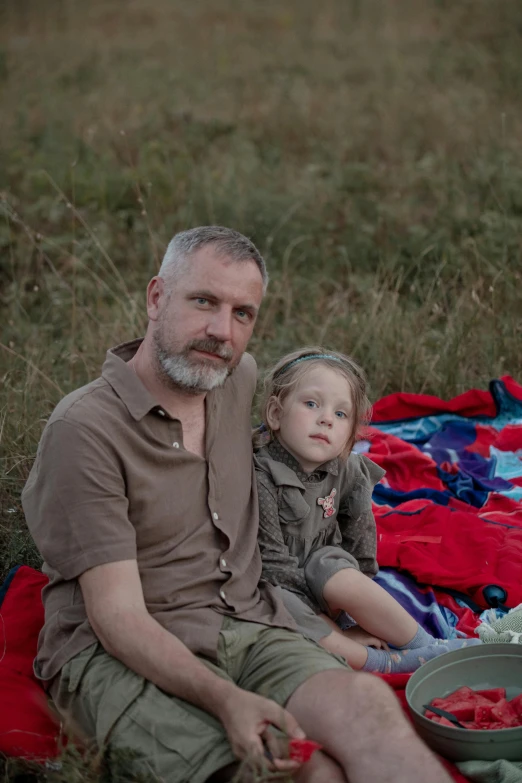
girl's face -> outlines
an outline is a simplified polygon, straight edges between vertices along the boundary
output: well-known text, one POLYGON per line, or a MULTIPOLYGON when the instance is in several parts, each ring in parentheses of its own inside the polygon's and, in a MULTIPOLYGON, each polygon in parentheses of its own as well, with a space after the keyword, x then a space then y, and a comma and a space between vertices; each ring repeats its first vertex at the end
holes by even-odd
POLYGON ((268 424, 281 443, 298 461, 305 472, 310 474, 318 466, 340 455, 346 445, 353 430, 352 399, 351 390, 347 380, 339 373, 327 366, 318 364, 309 370, 281 404, 274 398, 270 401, 267 412, 268 424))

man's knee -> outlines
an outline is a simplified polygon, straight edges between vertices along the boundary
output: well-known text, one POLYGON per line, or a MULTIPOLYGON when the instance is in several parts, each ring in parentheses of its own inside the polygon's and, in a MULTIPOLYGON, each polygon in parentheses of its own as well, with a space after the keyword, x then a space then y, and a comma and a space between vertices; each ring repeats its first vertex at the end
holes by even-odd
POLYGON ((403 712, 399 702, 392 688, 383 680, 373 674, 362 672, 339 672, 340 677, 344 677, 344 687, 341 679, 332 683, 332 692, 338 694, 338 701, 360 706, 365 715, 377 718, 383 723, 403 717, 403 712))
MULTIPOLYGON (((332 758, 321 752, 317 752, 312 755, 310 760, 303 765, 299 771, 293 778, 296 783, 326 783, 347 783, 346 778, 340 767, 332 758)), ((219 770, 208 779, 205 783, 230 783, 235 779, 241 764, 237 762, 219 770)), ((258 779, 258 775, 253 774, 251 779, 245 777, 245 783, 253 782, 258 779)))
POLYGON ((345 670, 331 670, 316 674, 300 686, 294 693, 286 705, 291 712, 296 704, 301 707, 312 702, 318 709, 323 705, 328 705, 329 712, 343 710, 347 710, 353 715, 354 710, 369 717, 374 716, 381 723, 386 723, 391 717, 395 719, 403 713, 393 691, 384 681, 372 674, 345 670))
POLYGON ((392 688, 383 680, 379 677, 373 674, 364 672, 339 672, 339 674, 345 678, 346 688, 349 692, 351 697, 365 696, 367 700, 371 700, 377 704, 385 702, 395 706, 398 704, 392 688))

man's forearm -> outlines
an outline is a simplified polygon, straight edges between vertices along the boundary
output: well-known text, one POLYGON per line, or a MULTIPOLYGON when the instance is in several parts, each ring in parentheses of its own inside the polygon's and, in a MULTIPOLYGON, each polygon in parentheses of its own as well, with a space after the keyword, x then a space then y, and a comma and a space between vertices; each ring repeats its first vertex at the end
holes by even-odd
MULTIPOLYGON (((79 580, 89 620, 94 631, 106 651, 136 673, 165 691, 190 703, 215 716, 222 724, 235 757, 242 759, 252 754, 263 755, 263 733, 269 723, 295 736, 303 736, 293 717, 273 701, 240 688, 229 680, 221 677, 205 665, 176 637, 161 626, 148 612, 143 595, 137 560, 111 562, 94 567, 80 575, 79 580)), ((277 769, 295 769, 295 762, 276 760, 277 769)))
POLYGON ((175 636, 166 630, 146 612, 129 610, 114 612, 109 609, 93 623, 93 628, 105 650, 137 673, 169 693, 185 700, 218 717, 225 703, 233 698, 238 689, 234 684, 218 676, 203 663, 175 636))

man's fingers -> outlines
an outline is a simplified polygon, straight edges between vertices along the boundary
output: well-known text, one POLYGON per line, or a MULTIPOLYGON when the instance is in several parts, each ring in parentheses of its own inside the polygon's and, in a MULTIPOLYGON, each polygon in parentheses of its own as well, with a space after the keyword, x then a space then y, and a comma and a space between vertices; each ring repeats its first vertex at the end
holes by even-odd
POLYGON ((228 735, 235 757, 244 760, 250 758, 253 762, 262 764, 273 769, 291 771, 298 769, 299 765, 288 758, 288 738, 304 739, 305 735, 294 717, 275 702, 259 696, 245 693, 241 697, 245 706, 244 710, 238 709, 238 714, 234 714, 231 721, 224 721, 224 725, 228 735), (270 730, 270 725, 280 730, 285 735, 282 744, 278 744, 277 739, 270 730))
POLYGON ((291 737, 304 739, 306 735, 299 725, 297 721, 291 713, 274 703, 269 718, 268 717, 269 722, 291 737))
POLYGON ((249 747, 249 755, 257 757, 261 757, 265 755, 265 747, 261 736, 256 733, 254 738, 251 743, 249 747))
POLYGON ((287 759, 274 759, 273 766, 275 770, 283 772, 289 772, 291 773, 299 769, 301 765, 299 762, 293 760, 287 759))
POLYGON ((267 765, 270 760, 271 752, 269 756, 265 751, 265 747, 260 736, 256 733, 245 742, 240 745, 233 746, 233 753, 240 759, 258 759, 265 758, 267 765))
POLYGON ((288 739, 285 737, 277 737, 268 727, 262 734, 265 746, 265 758, 268 760, 270 768, 275 770, 292 772, 298 769, 301 764, 288 758, 288 739))
POLYGON ((263 733, 262 736, 265 746, 265 756, 272 762, 278 759, 284 759, 288 757, 288 739, 285 737, 278 737, 268 726, 263 733))

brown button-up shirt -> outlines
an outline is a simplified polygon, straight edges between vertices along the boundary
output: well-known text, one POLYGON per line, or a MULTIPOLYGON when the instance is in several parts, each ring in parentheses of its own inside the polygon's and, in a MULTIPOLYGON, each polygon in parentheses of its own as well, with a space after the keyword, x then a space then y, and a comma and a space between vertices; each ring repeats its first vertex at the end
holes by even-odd
POLYGON ((137 559, 147 609, 158 622, 184 642, 194 652, 214 659, 224 614, 251 621, 290 628, 296 627, 270 585, 260 585, 261 561, 257 542, 258 508, 251 449, 250 408, 256 382, 255 362, 247 353, 223 387, 206 394, 206 460, 184 448, 181 422, 163 411, 126 362, 134 355, 140 340, 109 350, 100 378, 64 398, 55 409, 43 433, 34 465, 22 495, 27 523, 45 562, 44 569, 51 581, 44 590, 45 624, 40 636, 35 670, 42 679, 52 679, 66 662, 97 639, 88 621, 78 578, 84 571, 101 564, 129 559, 137 559))

